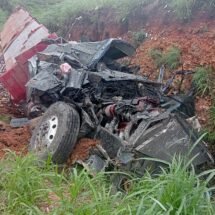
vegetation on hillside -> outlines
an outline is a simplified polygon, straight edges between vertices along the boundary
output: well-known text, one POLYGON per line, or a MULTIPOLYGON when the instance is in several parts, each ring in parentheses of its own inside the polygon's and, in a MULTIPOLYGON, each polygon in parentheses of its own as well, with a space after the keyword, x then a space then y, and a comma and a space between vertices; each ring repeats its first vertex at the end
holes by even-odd
POLYGON ((212 106, 210 107, 209 116, 209 120, 207 124, 207 129, 205 130, 207 133, 207 134, 204 139, 212 145, 214 145, 215 141, 215 88, 214 79, 215 69, 211 67, 198 67, 195 69, 195 73, 193 77, 193 82, 195 86, 197 95, 201 97, 209 96, 211 98, 212 102, 212 106))
POLYGON ((159 68, 163 65, 164 65, 166 69, 171 70, 177 69, 180 65, 181 52, 179 48, 175 46, 173 46, 169 48, 165 53, 161 50, 156 48, 152 49, 149 54, 154 61, 155 65, 159 68))
MULTIPOLYGON (((6 18, 11 12, 15 7, 20 6, 24 7, 32 13, 38 20, 47 25, 55 30, 59 30, 68 20, 73 20, 77 17, 82 13, 89 11, 96 11, 100 8, 108 7, 116 10, 117 14, 118 14, 115 18, 119 20, 122 20, 127 17, 127 15, 139 8, 147 4, 151 3, 151 0, 117 0, 119 1, 111 0, 72 0, 74 1, 68 0, 0 0, 0 25, 1 27, 6 18)), ((158 2, 164 6, 165 5, 173 11, 179 19, 185 20, 190 19, 196 7, 205 8, 212 11, 212 13, 215 8, 215 0, 163 0, 158 2)))
POLYGON ((133 32, 132 33, 132 42, 131 40, 132 45, 136 48, 140 46, 144 41, 146 38, 147 37, 145 32, 142 30, 141 31, 133 32))
POLYGON ((213 80, 211 80, 212 76, 211 78, 212 72, 212 68, 202 67, 198 67, 195 69, 195 73, 193 77, 193 81, 195 85, 197 90, 197 94, 201 96, 205 96, 209 95, 212 91, 213 85, 213 80))
POLYGON ((207 11, 212 11, 215 7, 215 0, 203 0, 205 1, 199 0, 167 0, 168 6, 175 12, 177 17, 182 20, 189 20, 192 16, 195 10, 198 10, 198 8, 203 8, 209 10, 207 11))
POLYGON ((103 7, 109 7, 117 9, 119 17, 124 17, 131 11, 150 0, 134 0, 132 1, 128 0, 117 0, 119 1, 111 0, 80 0, 82 1, 76 0, 71 1, 69 0, 29 0, 4 0, 0 3, 0 7, 9 13, 17 6, 21 6, 29 10, 32 14, 34 16, 43 23, 49 25, 58 25, 58 26, 62 25, 66 20, 73 19, 81 13, 89 11, 97 10, 103 7))
POLYGON ((163 169, 161 174, 156 177, 153 177, 147 174, 142 178, 137 179, 130 176, 127 193, 121 191, 115 192, 110 182, 110 177, 118 173, 101 173, 92 178, 87 172, 83 170, 78 171, 77 169, 60 171, 58 167, 52 165, 48 162, 41 167, 33 156, 18 157, 10 153, 5 159, 0 161, 0 214, 5 215, 9 214, 30 215, 39 215, 46 214, 59 215, 74 214, 78 215, 87 214, 108 214, 141 214, 150 215, 167 214, 171 215, 176 214, 185 215, 190 214, 203 215, 201 214, 209 215, 215 213, 215 207, 214 200, 212 196, 214 189, 209 185, 215 174, 215 170, 211 170, 197 175, 192 167, 188 172, 189 164, 181 159, 174 160, 172 164, 169 164, 169 171, 163 169))
POLYGON ((1 25, 2 27, 5 22, 8 14, 6 13, 8 12, 3 11, 0 7, 0 28, 1 30, 1 25))

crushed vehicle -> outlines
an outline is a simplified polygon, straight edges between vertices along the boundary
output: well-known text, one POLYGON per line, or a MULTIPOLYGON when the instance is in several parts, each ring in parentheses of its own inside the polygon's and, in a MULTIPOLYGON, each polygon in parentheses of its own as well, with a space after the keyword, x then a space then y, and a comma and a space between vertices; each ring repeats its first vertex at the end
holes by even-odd
MULTIPOLYGON (((165 162, 170 162, 177 155, 182 155, 192 159, 192 165, 198 168, 214 161, 204 142, 199 140, 198 128, 191 125, 195 116, 194 97, 192 91, 185 95, 180 95, 180 90, 173 96, 170 92, 172 83, 176 75, 181 75, 181 85, 185 76, 193 73, 190 71, 176 71, 167 83, 163 84, 164 69, 162 68, 157 82, 151 81, 140 75, 138 67, 127 67, 120 63, 120 58, 132 56, 136 50, 128 43, 118 39, 112 39, 96 42, 68 42, 54 34, 50 34, 46 28, 35 20, 23 9, 19 9, 10 17, 1 33, 1 43, 5 65, 0 74, 0 80, 3 85, 10 93, 14 102, 21 102, 25 99, 27 114, 30 119, 41 116, 31 138, 29 149, 41 159, 47 159, 50 155, 53 162, 60 164, 65 163, 79 140, 83 138, 97 139, 101 143, 90 150, 90 157, 82 162, 84 166, 96 172, 114 168, 118 168, 123 171, 128 171, 141 176, 149 169, 155 174, 165 162), (19 20, 17 27, 11 27, 16 20, 19 20)), ((28 123, 27 119, 11 121, 11 126, 16 127, 28 123)), ((123 181, 123 177, 118 180, 119 185, 123 181)))
POLYGON ((193 166, 198 167, 214 161, 202 140, 198 145, 199 134, 186 120, 195 116, 194 99, 192 92, 186 95, 169 95, 171 84, 176 74, 184 76, 189 75, 193 71, 177 71, 166 84, 162 84, 163 69, 159 77, 159 82, 153 82, 136 73, 140 70, 136 67, 125 67, 116 60, 133 55, 135 50, 129 43, 116 39, 109 39, 101 42, 92 42, 51 44, 44 50, 29 60, 29 75, 32 77, 27 84, 27 93, 28 113, 30 117, 35 117, 44 113, 41 119, 33 133, 30 144, 30 150, 43 160, 51 155, 53 162, 60 164, 65 163, 72 152, 78 140, 84 137, 100 140, 100 144, 90 151, 90 156, 83 165, 97 172, 113 166, 125 171, 129 171, 142 176, 148 168, 155 173, 159 171, 159 167, 163 165, 162 161, 171 162, 174 156, 179 154, 193 158, 193 166))

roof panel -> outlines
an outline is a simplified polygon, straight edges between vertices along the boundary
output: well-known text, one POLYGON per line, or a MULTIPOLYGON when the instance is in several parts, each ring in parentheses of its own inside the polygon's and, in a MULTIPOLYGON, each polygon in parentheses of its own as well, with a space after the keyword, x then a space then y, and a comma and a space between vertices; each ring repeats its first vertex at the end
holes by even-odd
POLYGON ((32 21, 33 19, 28 12, 23 10, 24 9, 20 9, 16 11, 8 18, 8 19, 5 24, 1 33, 1 42, 2 50, 5 50, 10 44, 22 31, 28 23, 32 21))

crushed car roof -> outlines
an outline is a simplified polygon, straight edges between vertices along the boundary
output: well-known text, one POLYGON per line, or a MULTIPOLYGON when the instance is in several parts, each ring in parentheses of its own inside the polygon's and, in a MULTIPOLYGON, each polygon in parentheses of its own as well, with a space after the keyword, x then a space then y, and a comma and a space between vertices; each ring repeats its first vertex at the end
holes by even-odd
POLYGON ((107 40, 96 42, 85 42, 77 43, 77 42, 61 44, 54 44, 47 47, 48 48, 41 53, 44 55, 52 55, 60 56, 63 54, 68 54, 73 57, 83 65, 89 69, 95 69, 97 63, 102 60, 100 59, 105 59, 116 60, 124 57, 131 56, 135 53, 135 49, 133 46, 126 42, 122 40, 112 38, 107 40))

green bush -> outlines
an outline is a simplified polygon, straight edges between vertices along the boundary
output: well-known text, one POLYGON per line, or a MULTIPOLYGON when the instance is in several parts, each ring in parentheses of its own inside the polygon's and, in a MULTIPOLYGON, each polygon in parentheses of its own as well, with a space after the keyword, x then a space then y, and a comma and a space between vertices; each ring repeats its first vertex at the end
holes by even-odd
POLYGON ((163 53, 160 49, 154 48, 155 49, 151 49, 149 53, 150 57, 154 60, 154 64, 155 63, 157 67, 161 67, 163 63, 163 53))
POLYGON ((159 67, 161 67, 163 64, 167 69, 172 70, 177 69, 180 65, 181 52, 180 49, 174 46, 173 46, 169 48, 165 54, 162 50, 156 48, 151 50, 149 54, 154 61, 156 66, 159 67))
POLYGON ((195 73, 193 77, 193 82, 197 90, 197 94, 202 95, 200 96, 208 95, 211 91, 211 82, 210 78, 211 70, 212 70, 211 68, 203 67, 198 67, 194 70, 195 72, 195 73))
POLYGON ((146 38, 146 33, 143 31, 140 31, 136 32, 132 32, 132 43, 136 48, 140 46, 146 38))
POLYGON ((164 63, 164 66, 165 64, 167 68, 171 70, 176 69, 180 66, 180 63, 181 53, 180 49, 174 46, 173 46, 171 47, 170 47, 164 55, 163 59, 164 63))
POLYGON ((215 106, 213 106, 210 108, 209 115, 209 121, 207 127, 207 134, 205 138, 206 141, 212 145, 214 145, 215 147, 215 106))
POLYGON ((213 131, 208 131, 207 129, 206 134, 206 135, 204 139, 204 140, 211 145, 214 145, 215 143, 215 132, 213 131))

